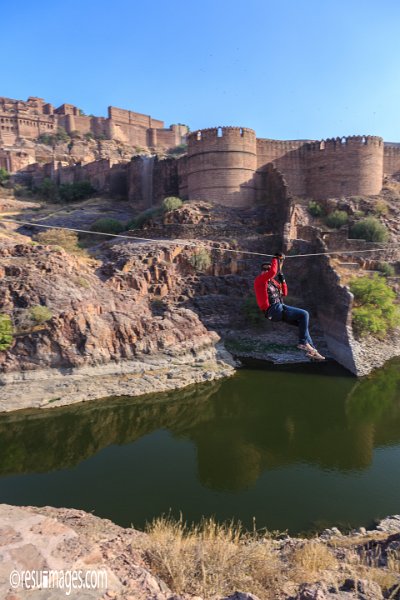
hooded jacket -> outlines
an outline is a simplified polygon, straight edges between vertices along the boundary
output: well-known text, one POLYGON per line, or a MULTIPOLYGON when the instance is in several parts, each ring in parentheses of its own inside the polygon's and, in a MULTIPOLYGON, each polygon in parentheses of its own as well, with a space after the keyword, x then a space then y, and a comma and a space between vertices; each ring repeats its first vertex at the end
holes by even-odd
POLYGON ((254 282, 254 289, 257 303, 260 309, 265 312, 270 307, 267 287, 269 279, 273 281, 273 282, 280 291, 282 296, 286 296, 288 292, 287 284, 284 281, 282 284, 274 279, 278 272, 278 259, 273 258, 271 262, 271 266, 269 270, 264 272, 257 276, 254 282))

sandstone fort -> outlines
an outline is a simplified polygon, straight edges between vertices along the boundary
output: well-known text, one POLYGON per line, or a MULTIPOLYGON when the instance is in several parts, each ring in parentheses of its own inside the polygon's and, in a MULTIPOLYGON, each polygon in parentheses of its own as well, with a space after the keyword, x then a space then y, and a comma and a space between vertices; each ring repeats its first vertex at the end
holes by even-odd
POLYGON ((186 126, 177 123, 165 129, 164 122, 150 116, 115 107, 108 107, 108 117, 87 116, 73 104, 62 104, 58 109, 36 96, 23 101, 0 97, 0 165, 28 185, 37 184, 47 177, 59 183, 87 180, 100 192, 125 195, 141 209, 171 193, 190 200, 204 199, 234 206, 248 206, 267 199, 276 186, 277 177, 281 179, 289 193, 296 196, 320 199, 335 197, 378 194, 381 190, 384 177, 400 174, 400 144, 384 142, 380 137, 365 135, 336 138, 319 141, 311 140, 282 141, 258 138, 253 130, 245 127, 222 127, 205 129, 189 133, 186 126), (42 148, 61 130, 68 140, 58 140, 49 151, 42 148), (185 148, 186 152, 178 158, 172 156, 177 147, 185 148))

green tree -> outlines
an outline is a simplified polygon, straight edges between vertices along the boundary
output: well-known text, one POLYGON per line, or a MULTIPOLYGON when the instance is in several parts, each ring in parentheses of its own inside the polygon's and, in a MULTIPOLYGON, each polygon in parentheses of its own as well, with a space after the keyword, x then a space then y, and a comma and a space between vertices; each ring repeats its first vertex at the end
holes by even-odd
POLYGON ((375 274, 371 277, 363 277, 355 278, 350 281, 350 290, 354 295, 354 301, 355 305, 352 312, 353 327, 357 335, 363 336, 369 333, 379 338, 384 338, 388 330, 400 325, 400 313, 398 305, 395 303, 396 299, 396 294, 381 276, 375 274))
POLYGON ((13 339, 13 328, 11 319, 9 315, 4 314, 0 314, 0 351, 6 350, 12 345, 13 339))
POLYGON ((55 182, 48 178, 45 178, 41 184, 35 189, 36 193, 44 199, 51 202, 57 202, 59 199, 59 192, 58 187, 55 182))

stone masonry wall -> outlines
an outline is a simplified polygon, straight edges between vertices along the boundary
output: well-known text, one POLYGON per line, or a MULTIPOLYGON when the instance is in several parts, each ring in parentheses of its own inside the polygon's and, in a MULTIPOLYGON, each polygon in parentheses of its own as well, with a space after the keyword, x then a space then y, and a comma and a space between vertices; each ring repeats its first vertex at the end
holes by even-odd
POLYGON ((306 177, 306 194, 313 198, 318 199, 333 197, 357 195, 372 195, 377 194, 382 190, 383 172, 383 142, 382 138, 371 136, 354 136, 345 138, 339 138, 307 144, 304 149, 307 168, 306 177))
POLYGON ((385 144, 384 149, 383 170, 385 176, 393 176, 400 175, 400 144, 393 145, 389 144, 385 144))
POLYGON ((250 129, 235 127, 223 127, 207 129, 191 133, 188 137, 187 175, 189 199, 205 199, 233 206, 240 206, 253 204, 255 200, 255 184, 254 177, 257 166, 256 143, 255 132, 250 129))

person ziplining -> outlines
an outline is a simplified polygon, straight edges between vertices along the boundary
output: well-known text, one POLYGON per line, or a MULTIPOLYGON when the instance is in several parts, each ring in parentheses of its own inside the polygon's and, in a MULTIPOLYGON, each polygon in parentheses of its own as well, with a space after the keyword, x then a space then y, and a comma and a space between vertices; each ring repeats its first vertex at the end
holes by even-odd
POLYGON ((321 355, 315 347, 309 332, 309 313, 305 310, 284 304, 283 299, 288 294, 288 289, 285 278, 282 272, 282 267, 286 256, 282 253, 277 253, 270 263, 265 261, 261 266, 262 272, 257 276, 254 282, 254 289, 258 306, 264 313, 265 317, 274 322, 282 321, 292 325, 298 326, 299 334, 299 343, 297 347, 306 353, 308 357, 314 360, 322 361, 326 358, 321 355))

